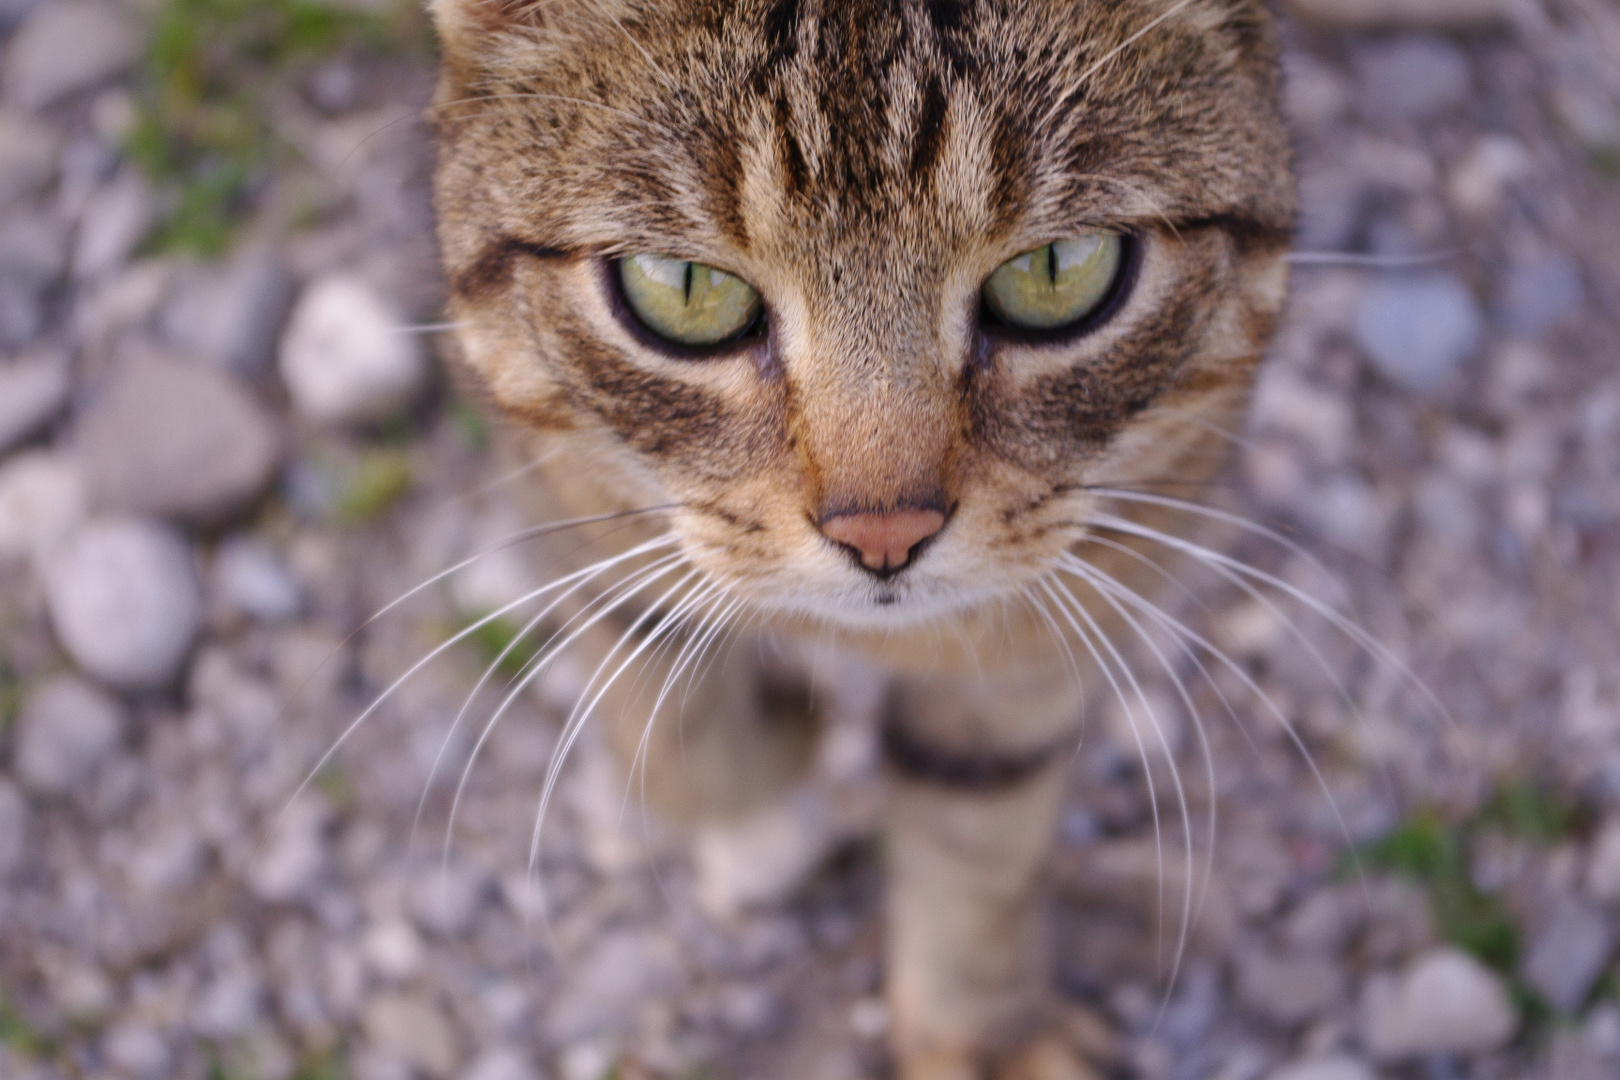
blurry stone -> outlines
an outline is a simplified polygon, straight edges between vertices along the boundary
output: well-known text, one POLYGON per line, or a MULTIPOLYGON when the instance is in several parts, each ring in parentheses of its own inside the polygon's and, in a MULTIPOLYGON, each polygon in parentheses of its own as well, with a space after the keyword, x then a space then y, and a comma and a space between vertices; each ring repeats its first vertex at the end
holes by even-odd
POLYGON ((653 931, 614 930, 601 935, 581 960, 567 969, 568 981, 547 1012, 545 1023, 548 1036, 557 1043, 568 1043, 617 1030, 633 1017, 636 1006, 649 996, 671 992, 680 982, 681 965, 672 942, 653 931))
POLYGON ((292 304, 296 285, 290 269, 272 248, 249 247, 222 266, 197 267, 181 275, 180 282, 161 319, 165 335, 190 353, 248 379, 257 379, 268 373, 278 341, 292 304))
POLYGON ((1355 341, 1380 374, 1400 388, 1417 393, 1433 392, 1458 372, 1479 346, 1483 332, 1483 320, 1478 304, 1468 287, 1458 278, 1448 273, 1426 273, 1382 278, 1368 284, 1358 304, 1352 326, 1355 341))
POLYGON ((0 26, 9 29, 41 4, 45 0, 0 0, 0 26))
POLYGON ((1268 1080, 1377 1080, 1377 1075, 1369 1065, 1355 1058, 1337 1055, 1295 1062, 1280 1067, 1268 1075, 1268 1080))
POLYGON ((212 576, 212 594, 215 605, 227 612, 266 622, 285 621, 298 615, 303 606, 303 592, 299 583, 274 547, 250 535, 237 535, 229 538, 220 545, 215 557, 212 576))
POLYGON ((781 800, 742 822, 704 825, 696 835, 692 851, 698 876, 698 902, 711 917, 727 919, 750 907, 779 903, 788 898, 829 853, 836 840, 824 800, 809 791, 790 799, 781 800))
POLYGON ((1294 1026, 1331 1010, 1345 1000, 1347 992, 1344 972, 1335 959, 1319 955, 1275 955, 1262 950, 1241 950, 1235 958, 1238 996, 1245 1006, 1274 1023, 1284 1026, 1294 1026))
POLYGON ((1452 947, 1440 947, 1418 957, 1399 976, 1377 975, 1369 978, 1362 995, 1361 1008, 1363 1034, 1367 1048, 1376 1061, 1391 1061, 1431 1054, 1479 1054, 1504 1045, 1518 1028, 1519 1019, 1502 980, 1472 957, 1452 947))
POLYGON ((76 460, 63 454, 41 451, 19 454, 0 464, 0 558, 33 558, 39 564, 84 520, 88 505, 87 485, 76 460))
POLYGON ((1481 137, 1453 168, 1449 182, 1449 192, 1452 202, 1466 214, 1485 215, 1493 212, 1500 206, 1507 187, 1530 176, 1533 164, 1527 149, 1518 141, 1508 136, 1492 134, 1481 137))
POLYGON ((1289 945, 1300 951, 1330 956, 1336 955, 1343 950, 1365 914, 1364 903, 1358 894, 1353 900, 1338 888, 1324 887, 1313 892, 1290 913, 1283 926, 1283 936, 1289 945))
POLYGON ((503 1047, 497 1047, 485 1051, 459 1076, 459 1080, 541 1080, 541 1075, 525 1054, 519 1050, 503 1047))
POLYGON ((54 678, 31 693, 20 710, 15 739, 15 763, 20 780, 33 791, 50 795, 64 795, 83 785, 121 742, 128 718, 121 703, 78 677, 65 675, 54 678))
POLYGON ((15 785, 0 778, 0 879, 20 867, 26 855, 29 830, 29 809, 26 801, 15 785))
POLYGON ((325 114, 332 115, 347 111, 357 104, 361 86, 361 79, 353 62, 344 56, 319 65, 309 76, 306 85, 310 101, 325 114))
POLYGON ((74 311, 74 329, 88 342, 113 344, 133 329, 144 336, 155 314, 169 294, 176 274, 175 263, 169 258, 153 257, 138 259, 94 287, 80 290, 85 299, 74 311))
POLYGON ((1584 300, 1585 291, 1579 266, 1567 253, 1552 251, 1533 261, 1512 265, 1502 279, 1495 300, 1495 315, 1501 325, 1512 333, 1526 337, 1538 336, 1565 318, 1578 311, 1584 300))
POLYGON ((1300 205, 1300 221, 1297 245, 1302 252, 1345 250, 1354 241, 1369 195, 1368 186, 1348 169, 1331 168, 1308 172, 1301 176, 1299 185, 1300 205))
POLYGON ((125 1076, 138 1080, 167 1080, 171 1075, 172 1054, 169 1047, 157 1030, 147 1024, 132 1020, 119 1024, 105 1033, 102 1042, 102 1049, 108 1061, 125 1076))
POLYGON ((1522 967, 1524 980, 1560 1013, 1572 1014, 1581 1006, 1605 967, 1615 944, 1615 932, 1608 917, 1565 897, 1554 904, 1543 925, 1532 941, 1522 967))
POLYGON ((218 370, 154 356, 142 356, 122 366, 104 397, 95 403, 79 425, 77 446, 98 507, 115 512, 172 516, 203 523, 216 522, 243 508, 268 485, 277 464, 280 438, 272 420, 247 392, 218 370))
POLYGON ((1279 364, 1263 369, 1256 384, 1251 405, 1251 421, 1257 430, 1275 430, 1289 434, 1310 448, 1317 464, 1328 467, 1339 466, 1348 458, 1355 433, 1354 411, 1345 396, 1312 383, 1279 364))
POLYGON ((59 151, 59 138, 52 128, 26 115, 8 111, 0 111, 0 208, 7 208, 15 201, 35 194, 45 187, 55 175, 59 151))
POLYGON ((135 18, 117 5, 96 0, 52 0, 28 13, 10 40, 4 58, 4 92, 9 101, 36 111, 62 98, 93 87, 128 70, 141 55, 146 33, 135 18))
POLYGON ((92 100, 89 112, 92 126, 96 134, 104 142, 114 146, 124 146, 129 139, 139 119, 139 107, 132 93, 123 86, 113 86, 101 92, 92 100))
POLYGON ((1362 43, 1351 52, 1360 88, 1360 109, 1363 116, 1375 122, 1420 120, 1432 114, 1466 103, 1470 91, 1471 77, 1466 54, 1455 44, 1439 36, 1405 36, 1362 43))
POLYGON ((460 1057, 457 1034, 443 1011, 426 997, 402 994, 385 994, 372 998, 363 1012, 362 1026, 367 1038, 373 1046, 396 1057, 434 1080, 446 1080, 454 1074, 460 1057))
POLYGON ((1606 903, 1620 902, 1620 815, 1607 819, 1593 843, 1585 875, 1586 890, 1593 899, 1606 903))
POLYGON ((290 902, 307 896, 319 881, 327 866, 327 853, 324 834, 333 813, 325 799, 307 791, 273 819, 267 840, 248 868, 247 883, 256 897, 271 902, 290 902))
POLYGON ((9 214, 0 223, 0 277, 8 282, 38 288, 51 284, 65 274, 68 263, 69 241, 67 227, 52 217, 31 211, 18 210, 9 214))
POLYGON ((373 969, 385 978, 399 981, 408 980, 420 971, 426 952, 422 939, 413 926, 403 918, 389 917, 372 924, 367 930, 362 941, 362 948, 365 958, 373 969))
POLYGON ((85 205, 73 247, 72 268, 76 279, 87 279, 99 277, 117 269, 126 262, 146 235, 154 220, 156 208, 152 192, 146 180, 135 171, 126 171, 95 191, 85 205))
POLYGON ((82 528, 50 562, 45 578, 51 619, 62 645, 82 669, 100 680, 120 688, 139 689, 162 687, 176 677, 201 624, 202 602, 191 548, 177 532, 142 518, 94 521, 82 528))
POLYGON ((199 990, 189 1018, 192 1030, 206 1038, 225 1039, 243 1035, 256 1023, 265 1011, 268 992, 262 977, 250 968, 239 967, 223 973, 206 984, 199 990))
POLYGON ((148 893, 157 893, 185 888, 194 884, 207 867, 208 850, 188 821, 172 820, 163 823, 160 828, 144 830, 136 848, 130 853, 125 867, 127 879, 139 890, 148 893))
POLYGON ((1620 107, 1596 80, 1569 80, 1556 85, 1552 97, 1558 117, 1588 152, 1598 157, 1611 155, 1620 149, 1620 107))
POLYGON ((1352 91, 1348 81, 1338 71, 1303 51, 1286 53, 1282 60, 1285 111, 1295 124, 1308 129, 1318 128, 1338 120, 1348 109, 1352 91))
POLYGON ((42 353, 0 363, 0 453, 4 453, 18 443, 35 434, 59 414, 67 402, 71 385, 70 370, 67 357, 59 353, 42 353))
POLYGON ((337 273, 312 281, 298 300, 280 346, 279 369, 299 413, 320 423, 356 423, 380 420, 406 406, 419 390, 428 372, 416 338, 402 330, 403 318, 368 284, 354 275, 337 273))
POLYGON ((1432 29, 1451 30, 1483 28, 1506 23, 1513 9, 1513 0, 1288 0, 1287 7, 1304 20, 1332 28, 1347 29, 1432 29))
POLYGON ((457 862, 446 867, 430 870, 416 879, 410 892, 409 905, 413 918, 422 929, 442 938, 460 937, 471 929, 483 908, 494 896, 494 878, 478 869, 457 862))

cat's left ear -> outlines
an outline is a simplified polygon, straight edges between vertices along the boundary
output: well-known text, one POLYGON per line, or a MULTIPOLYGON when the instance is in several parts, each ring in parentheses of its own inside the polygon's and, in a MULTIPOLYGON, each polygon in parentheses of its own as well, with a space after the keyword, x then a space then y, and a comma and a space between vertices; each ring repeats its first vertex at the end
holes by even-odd
POLYGON ((491 33, 537 23, 543 0, 428 0, 428 6, 446 53, 454 54, 472 47, 480 37, 491 33))

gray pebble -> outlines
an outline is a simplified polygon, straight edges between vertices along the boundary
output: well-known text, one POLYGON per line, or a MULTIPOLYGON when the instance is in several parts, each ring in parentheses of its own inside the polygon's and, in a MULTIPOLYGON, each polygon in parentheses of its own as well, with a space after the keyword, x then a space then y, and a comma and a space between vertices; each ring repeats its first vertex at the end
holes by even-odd
POLYGON ((540 1073, 523 1052, 512 1048, 498 1047, 486 1051, 479 1056, 466 1071, 460 1074, 460 1080, 540 1080, 540 1073))
POLYGON ((1554 251, 1530 262, 1513 265, 1503 278, 1495 298, 1495 315, 1501 325, 1510 332, 1525 337, 1538 336, 1578 310, 1584 301, 1585 291, 1579 266, 1568 254, 1554 251))
POLYGON ((170 1075, 172 1063, 171 1050, 158 1031, 149 1025, 138 1021, 126 1021, 110 1029, 103 1037, 103 1050, 109 1062, 125 1075, 136 1080, 160 1080, 170 1075))
POLYGON ((402 329, 404 318, 367 283, 354 275, 337 273, 313 281, 300 296, 280 345, 279 370, 299 414, 320 423, 360 423, 382 419, 404 407, 418 393, 427 371, 417 338, 402 329))
POLYGON ((1291 1063, 1281 1067, 1270 1074, 1267 1080, 1377 1080, 1377 1075, 1368 1064, 1358 1059, 1340 1055, 1333 1055, 1291 1063))
POLYGON ((1508 1042, 1520 1021, 1501 978, 1470 956, 1452 947, 1441 947, 1417 957, 1399 976, 1377 975, 1367 981, 1361 1004, 1363 1036, 1368 1050, 1378 1060, 1396 1060, 1432 1054, 1475 1054, 1490 1051, 1508 1042))
POLYGON ((1366 43, 1355 49, 1352 55, 1360 86, 1360 106, 1363 116, 1374 122, 1419 120, 1437 112, 1463 104, 1469 96, 1471 79, 1467 58, 1459 47, 1444 38, 1426 35, 1401 37, 1366 43))
POLYGON ((88 507, 87 485, 76 460, 65 454, 41 451, 18 454, 0 464, 0 558, 34 558, 37 562, 56 550, 61 541, 82 523, 88 507))
POLYGON ((423 930, 443 938, 454 938, 466 933, 471 929, 484 907, 494 896, 494 882, 492 877, 479 869, 458 863, 428 871, 417 877, 410 890, 409 905, 412 916, 423 930))
POLYGON ((1604 968, 1615 944, 1615 932, 1606 916, 1565 897, 1553 905, 1545 924, 1533 939, 1523 965, 1523 977, 1549 1004, 1562 1013, 1572 1013, 1581 1005, 1604 968))
POLYGON ((1478 303, 1466 285, 1451 273, 1426 273, 1379 279, 1367 285, 1357 305, 1351 330, 1358 345, 1383 377, 1405 390, 1420 393, 1433 392, 1454 375, 1479 347, 1484 324, 1478 303))
POLYGON ((618 930, 600 936, 586 956, 569 969, 569 984, 547 1012, 546 1025, 550 1038, 562 1044, 607 1032, 628 1020, 638 1003, 651 995, 670 992, 679 982, 681 966, 672 942, 653 931, 618 930))
POLYGON ((118 269, 127 261, 150 229, 156 213, 156 205, 150 186, 144 178, 134 171, 125 171, 95 191, 86 203, 75 239, 72 257, 73 274, 79 279, 96 278, 118 269))
POLYGON ((279 457, 279 434, 272 420, 250 395, 225 374, 205 366, 145 354, 124 365, 104 397, 91 408, 79 426, 77 446, 96 506, 103 511, 177 517, 206 524, 219 521, 244 508, 269 485, 279 457))
POLYGON ((1329 27, 1341 29, 1476 29, 1505 23, 1514 9, 1514 0, 1290 0, 1289 7, 1306 20, 1329 27))
POLYGON ((1274 1023, 1285 1026, 1293 1026, 1329 1011, 1346 999, 1345 973, 1336 960, 1319 955, 1276 955, 1260 950, 1243 950, 1236 958, 1238 997, 1245 1006, 1274 1023))
POLYGON ((0 208, 8 208, 13 202, 38 192, 52 179, 56 171, 59 152, 59 137, 53 129, 26 115, 7 111, 0 113, 0 208))
POLYGON ((0 454, 36 433, 58 414, 67 403, 71 382, 67 356, 57 353, 42 353, 9 362, 0 362, 0 454))
POLYGON ((36 111, 60 99, 91 88, 129 69, 139 57, 146 37, 139 23, 116 5, 96 0, 53 0, 36 8, 24 19, 10 41, 5 54, 4 89, 7 100, 36 111))
POLYGON ((157 688, 176 677, 201 624, 201 597, 191 548, 175 531, 139 518, 92 522, 77 533, 48 567, 46 585, 50 614, 60 642, 82 669, 110 685, 132 689, 157 688))
POLYGON ((435 1080, 445 1080, 453 1074, 460 1059, 459 1039, 449 1019, 434 1002, 423 995, 383 994, 373 998, 364 1009, 362 1025, 368 1039, 375 1048, 406 1063, 435 1080))
POLYGON ((244 378, 257 379, 267 374, 294 297, 295 282, 289 268, 273 249, 251 246, 223 265, 202 267, 182 276, 175 293, 161 317, 162 330, 173 342, 199 358, 218 365, 244 378))
POLYGON ((26 700, 20 712, 16 735, 15 757, 18 776, 31 790, 48 795, 65 795, 84 785, 121 742, 128 718, 122 705, 108 694, 74 676, 59 676, 39 687, 26 700))
POLYGON ((247 883, 255 895, 269 902, 289 902, 306 896, 319 881, 327 866, 327 854, 323 835, 332 811, 322 799, 306 794, 294 802, 275 818, 267 841, 248 867, 247 883))
POLYGON ((235 536, 222 543, 215 557, 212 579, 213 597, 216 605, 228 612, 267 622, 285 621, 298 615, 304 605, 302 587, 276 549, 259 539, 249 536, 235 536))

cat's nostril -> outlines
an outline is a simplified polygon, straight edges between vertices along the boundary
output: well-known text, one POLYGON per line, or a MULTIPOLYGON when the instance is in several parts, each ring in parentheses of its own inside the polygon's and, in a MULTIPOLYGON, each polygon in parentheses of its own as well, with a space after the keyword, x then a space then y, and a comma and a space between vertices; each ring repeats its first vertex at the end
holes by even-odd
POLYGON ((922 543, 936 535, 944 526, 946 519, 944 513, 933 509, 918 508, 897 510, 885 513, 845 512, 827 516, 820 521, 821 532, 831 540, 853 550, 859 557, 864 568, 879 575, 886 575, 904 568, 911 560, 922 543))

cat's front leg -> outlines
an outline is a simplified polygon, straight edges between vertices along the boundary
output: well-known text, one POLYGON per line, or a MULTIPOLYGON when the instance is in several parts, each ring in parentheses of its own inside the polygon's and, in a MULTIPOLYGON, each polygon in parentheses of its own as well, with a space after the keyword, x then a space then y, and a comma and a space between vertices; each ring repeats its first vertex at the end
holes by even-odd
POLYGON ((892 1043, 901 1080, 1082 1080, 1096 1074, 1056 1036, 1059 1020, 1052 1006, 1049 965, 1039 917, 1038 886, 1062 798, 1067 763, 1078 736, 1079 695, 1067 681, 994 681, 933 678, 899 684, 886 720, 885 744, 892 780, 889 823, 888 948, 887 993, 893 1019, 892 1043))

